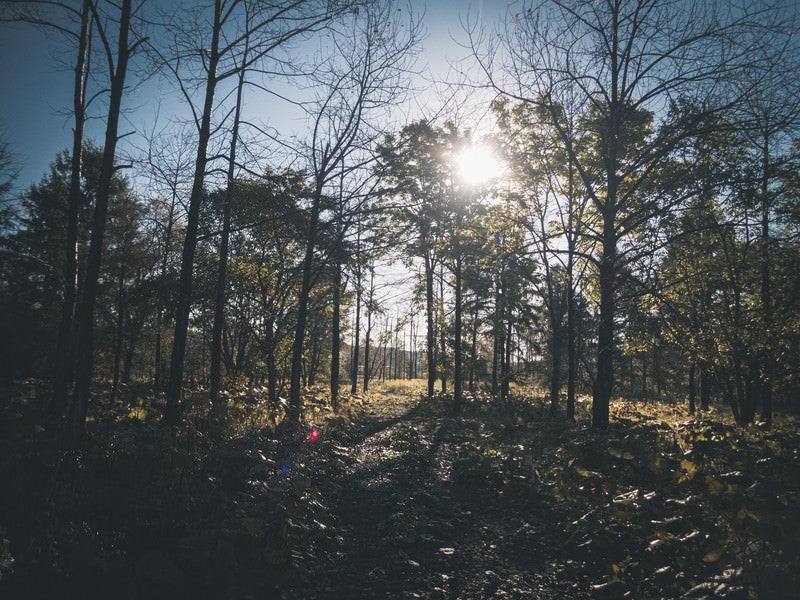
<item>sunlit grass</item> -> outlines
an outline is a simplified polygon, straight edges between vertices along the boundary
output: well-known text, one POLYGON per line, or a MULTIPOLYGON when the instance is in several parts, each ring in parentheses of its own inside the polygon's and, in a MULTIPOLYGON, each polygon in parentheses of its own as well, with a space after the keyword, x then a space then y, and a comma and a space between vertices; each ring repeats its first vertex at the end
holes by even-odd
POLYGON ((415 379, 396 379, 378 380, 370 382, 370 392, 391 394, 414 395, 424 393, 427 383, 425 379, 419 378, 415 379))

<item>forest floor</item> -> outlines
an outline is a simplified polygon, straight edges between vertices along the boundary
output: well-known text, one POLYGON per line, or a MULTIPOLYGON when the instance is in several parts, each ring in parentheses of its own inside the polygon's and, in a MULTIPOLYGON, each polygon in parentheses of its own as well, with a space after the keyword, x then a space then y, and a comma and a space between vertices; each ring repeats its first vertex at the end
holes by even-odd
POLYGON ((691 418, 679 406, 614 402, 611 427, 602 434, 589 429, 583 402, 576 425, 550 414, 546 404, 522 396, 506 405, 471 397, 455 416, 449 398, 420 399, 412 393, 388 389, 368 397, 352 399, 342 411, 317 410, 299 432, 266 426, 256 393, 241 394, 224 433, 205 435, 202 418, 187 419, 178 438, 167 434, 140 401, 103 409, 90 423, 90 444, 79 453, 57 450, 29 407, 33 400, 9 404, 0 414, 0 598, 121 598, 340 599, 395 598, 466 599, 501 598, 791 598, 800 587, 800 437, 796 417, 780 417, 772 427, 739 428, 715 411, 691 418))

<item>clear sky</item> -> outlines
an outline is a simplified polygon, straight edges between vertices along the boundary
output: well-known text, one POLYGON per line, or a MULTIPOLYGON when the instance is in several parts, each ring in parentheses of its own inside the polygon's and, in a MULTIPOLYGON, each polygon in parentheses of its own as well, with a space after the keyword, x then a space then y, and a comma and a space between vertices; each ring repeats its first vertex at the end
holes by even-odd
MULTIPOLYGON (((20 170, 18 189, 40 180, 58 151, 69 148, 71 144, 71 74, 58 61, 59 53, 64 51, 63 39, 52 33, 48 35, 30 26, 0 23, 0 129, 20 170)), ((509 0, 413 0, 415 11, 425 13, 424 25, 427 32, 419 65, 429 65, 433 79, 445 79, 449 62, 462 58, 468 53, 452 39, 463 41, 464 35, 460 22, 468 14, 491 22, 505 14, 509 0)), ((123 124, 122 131, 142 128, 153 113, 156 91, 151 87, 144 87, 128 96, 128 123, 123 124)), ((99 119, 87 124, 87 138, 102 143, 103 125, 99 119)), ((73 58, 68 55, 64 57, 67 63, 73 58)))

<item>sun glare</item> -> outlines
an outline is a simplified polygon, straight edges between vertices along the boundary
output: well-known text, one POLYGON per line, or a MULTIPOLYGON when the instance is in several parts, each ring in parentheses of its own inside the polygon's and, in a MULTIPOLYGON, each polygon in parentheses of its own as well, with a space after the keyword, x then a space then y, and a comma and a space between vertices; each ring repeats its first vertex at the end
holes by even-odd
POLYGON ((471 145, 461 150, 455 157, 455 164, 458 177, 465 183, 472 185, 479 185, 487 183, 494 179, 498 178, 501 173, 502 167, 491 148, 485 145, 477 144, 471 145))

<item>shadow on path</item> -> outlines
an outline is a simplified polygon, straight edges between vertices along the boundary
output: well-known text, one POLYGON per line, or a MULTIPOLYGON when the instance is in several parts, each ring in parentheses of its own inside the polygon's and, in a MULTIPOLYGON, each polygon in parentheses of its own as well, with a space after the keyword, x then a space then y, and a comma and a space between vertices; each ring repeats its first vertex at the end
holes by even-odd
POLYGON ((464 444, 480 436, 478 421, 427 411, 418 406, 384 417, 372 415, 355 424, 355 430, 341 446, 333 445, 331 451, 338 457, 338 469, 318 484, 330 514, 331 533, 318 549, 306 588, 295 590, 292 598, 422 598, 559 597, 542 595, 545 579, 548 539, 540 534, 542 509, 530 495, 512 495, 498 482, 464 468, 464 460, 459 455, 464 444))

